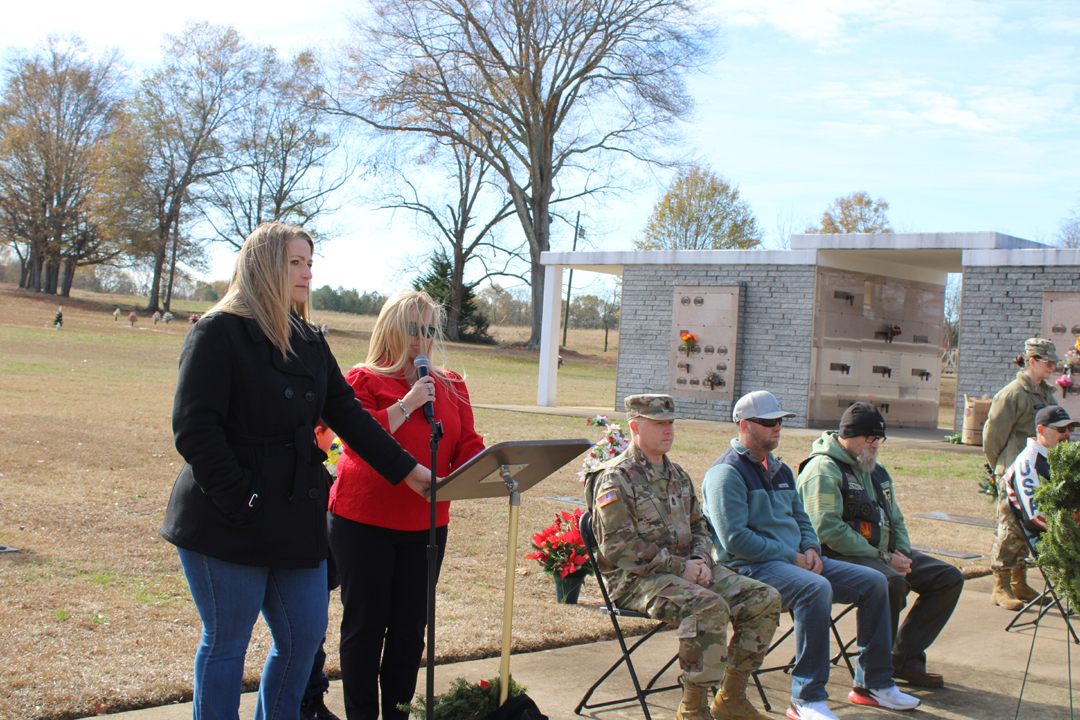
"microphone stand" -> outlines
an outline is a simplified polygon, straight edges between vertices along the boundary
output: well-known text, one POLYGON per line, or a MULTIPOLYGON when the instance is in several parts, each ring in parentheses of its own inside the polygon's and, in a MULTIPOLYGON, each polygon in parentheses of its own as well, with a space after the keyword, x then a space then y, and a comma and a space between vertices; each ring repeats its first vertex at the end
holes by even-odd
POLYGON ((438 563, 438 557, 436 499, 436 478, 437 458, 439 443, 443 436, 442 422, 434 420, 434 413, 429 421, 432 429, 430 443, 431 456, 430 517, 429 543, 427 547, 428 578, 427 587, 428 591, 427 606, 427 636, 426 657, 427 661, 426 720, 434 720, 434 665, 436 590, 438 563))

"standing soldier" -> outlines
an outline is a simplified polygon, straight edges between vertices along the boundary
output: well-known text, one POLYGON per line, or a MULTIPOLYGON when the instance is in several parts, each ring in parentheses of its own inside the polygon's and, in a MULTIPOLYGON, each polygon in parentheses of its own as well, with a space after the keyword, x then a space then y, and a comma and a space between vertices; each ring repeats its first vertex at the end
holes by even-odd
POLYGON ((599 546, 599 566, 615 603, 676 626, 683 693, 675 720, 704 720, 734 718, 741 720, 769 720, 748 702, 745 693, 750 674, 760 667, 778 623, 780 606, 778 593, 770 587, 713 563, 711 534, 688 473, 665 456, 674 441, 674 404, 670 395, 635 395, 625 399, 632 441, 627 450, 586 475, 586 494, 599 546), (731 642, 726 641, 726 626, 730 617, 733 627, 731 642), (720 686, 710 707, 707 689, 720 686))

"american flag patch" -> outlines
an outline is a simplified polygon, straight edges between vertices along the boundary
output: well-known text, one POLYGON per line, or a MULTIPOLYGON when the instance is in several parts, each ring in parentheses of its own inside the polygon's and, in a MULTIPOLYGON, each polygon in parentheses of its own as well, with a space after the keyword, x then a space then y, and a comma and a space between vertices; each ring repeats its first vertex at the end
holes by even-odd
POLYGON ((610 490, 597 498, 596 502, 598 507, 603 507, 617 500, 617 496, 615 490, 610 490))

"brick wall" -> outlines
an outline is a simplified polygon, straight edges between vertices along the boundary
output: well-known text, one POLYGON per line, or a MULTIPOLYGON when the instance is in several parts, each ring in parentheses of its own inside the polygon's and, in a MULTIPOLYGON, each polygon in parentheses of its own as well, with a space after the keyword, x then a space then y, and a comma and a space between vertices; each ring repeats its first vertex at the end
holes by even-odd
MULTIPOLYGON (((985 393, 992 396, 1015 377, 1018 367, 1010 362, 1023 350, 1024 340, 1042 334, 1043 291, 1080 291, 1080 266, 1030 266, 1000 267, 967 267, 963 268, 962 303, 955 426, 959 433, 963 425, 964 394, 977 398, 985 393)), ((1058 354, 1062 355, 1069 347, 1058 347, 1058 354)))
MULTIPOLYGON (((815 267, 779 265, 628 265, 624 267, 620 327, 619 364, 614 409, 622 410, 625 396, 645 392, 668 393, 670 345, 674 312, 674 289, 675 285, 726 286, 743 285, 738 354, 736 359, 734 398, 762 388, 773 393, 785 409, 797 414, 787 423, 798 428, 806 426, 814 307, 815 267)), ((678 412, 687 418, 730 421, 733 402, 676 397, 678 412)))

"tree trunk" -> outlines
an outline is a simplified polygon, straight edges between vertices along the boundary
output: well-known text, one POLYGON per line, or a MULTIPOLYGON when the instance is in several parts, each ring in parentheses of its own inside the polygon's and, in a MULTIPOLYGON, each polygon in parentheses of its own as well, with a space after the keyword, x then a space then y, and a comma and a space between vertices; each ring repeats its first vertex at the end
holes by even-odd
POLYGON ((450 281, 450 302, 447 311, 447 339, 456 342, 460 340, 460 325, 464 292, 463 279, 463 259, 460 250, 460 242, 454 246, 453 262, 450 281))
POLYGON ((146 312, 154 312, 159 310, 159 296, 161 288, 161 282, 166 251, 168 245, 167 238, 163 241, 159 240, 155 249, 154 256, 152 283, 150 291, 148 304, 145 309, 146 312))
POLYGON ((76 261, 67 258, 64 263, 64 270, 59 294, 63 297, 70 297, 70 293, 77 267, 76 261))
POLYGON ((40 292, 42 287, 42 271, 44 263, 42 250, 43 248, 41 240, 32 240, 31 243, 28 265, 27 280, 25 285, 25 289, 40 292))
POLYGON ((174 225, 172 249, 170 263, 169 277, 164 304, 164 311, 169 313, 171 305, 171 298, 175 274, 177 254, 177 249, 179 237, 179 221, 174 225))
POLYGON ((49 294, 57 294, 57 290, 59 281, 59 260, 51 257, 45 266, 43 291, 49 294))
POLYGON ((605 333, 604 338, 604 353, 608 352, 608 346, 609 328, 607 323, 605 323, 604 326, 605 333))

